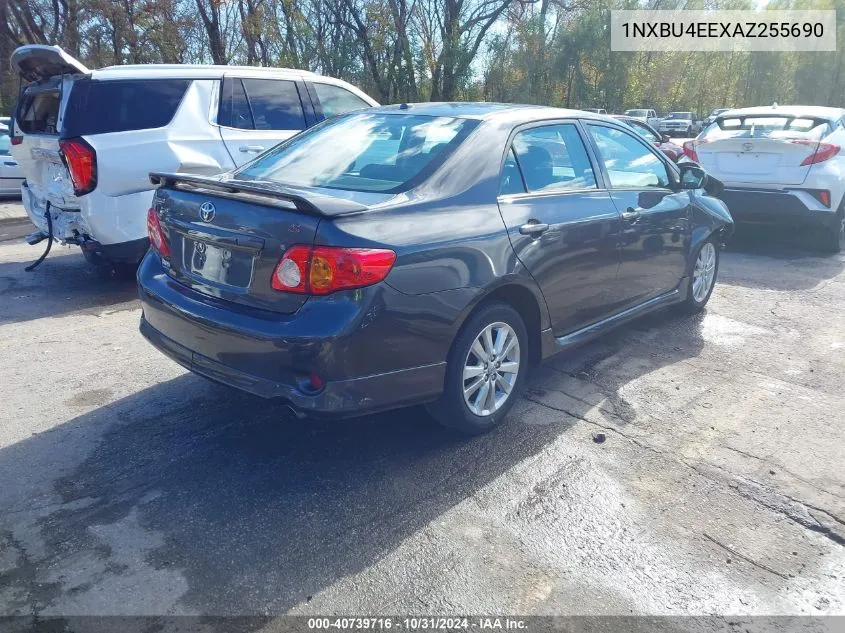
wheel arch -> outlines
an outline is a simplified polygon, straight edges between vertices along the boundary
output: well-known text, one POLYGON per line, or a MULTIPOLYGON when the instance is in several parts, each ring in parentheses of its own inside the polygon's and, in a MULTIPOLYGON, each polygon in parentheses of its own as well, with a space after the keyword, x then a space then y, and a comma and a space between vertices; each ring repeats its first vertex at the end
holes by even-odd
POLYGON ((544 298, 538 289, 531 288, 527 285, 515 279, 507 279, 478 295, 463 314, 458 332, 462 330, 467 321, 481 306, 494 302, 505 303, 514 309, 520 316, 525 326, 528 337, 529 353, 529 358, 532 364, 538 364, 542 357, 542 331, 551 326, 547 307, 544 298))

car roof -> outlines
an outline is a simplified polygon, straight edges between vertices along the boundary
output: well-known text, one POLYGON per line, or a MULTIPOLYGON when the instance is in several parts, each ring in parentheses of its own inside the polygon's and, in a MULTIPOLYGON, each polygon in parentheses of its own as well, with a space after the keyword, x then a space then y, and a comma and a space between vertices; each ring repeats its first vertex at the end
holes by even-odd
POLYGON ((397 113, 482 120, 487 121, 506 121, 516 124, 537 120, 569 118, 608 120, 609 116, 589 112, 582 110, 559 108, 536 105, 483 102, 429 102, 402 104, 378 107, 366 112, 397 113))
POLYGON ((92 79, 119 79, 155 77, 160 78, 220 78, 225 74, 263 76, 320 77, 312 72, 294 69, 244 66, 203 65, 201 64, 141 64, 133 65, 110 66, 89 71, 92 79))
POLYGON ((775 105, 771 106, 761 106, 728 110, 720 115, 726 117, 732 116, 765 115, 780 115, 798 117, 807 117, 832 120, 836 120, 845 115, 845 109, 819 106, 787 105, 775 105))

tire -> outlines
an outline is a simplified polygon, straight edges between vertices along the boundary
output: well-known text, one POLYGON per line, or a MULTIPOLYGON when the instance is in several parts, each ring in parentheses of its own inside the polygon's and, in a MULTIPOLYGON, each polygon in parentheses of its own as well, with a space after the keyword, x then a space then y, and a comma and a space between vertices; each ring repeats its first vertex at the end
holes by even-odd
POLYGON ((492 302, 481 305, 468 319, 453 342, 447 363, 444 391, 439 400, 426 406, 427 410, 439 423, 467 435, 477 435, 488 432, 502 422, 516 400, 527 373, 529 361, 528 338, 525 326, 518 312, 506 303, 492 302), (487 352, 483 343, 489 330, 494 347, 499 341, 499 337, 504 336, 502 344, 509 348, 505 359, 497 358, 484 370, 484 360, 478 352, 487 352), (464 379, 465 369, 471 373, 475 370, 480 372, 464 379), (465 398, 464 389, 474 386, 474 390, 465 398), (491 383, 494 387, 491 397, 490 387, 491 383), (501 369, 506 364, 509 370, 501 369), (515 338, 515 343, 511 343, 511 337, 515 338), (482 347, 474 349, 476 343, 482 347))
POLYGON ((94 251, 82 249, 83 254, 86 260, 94 269, 97 276, 104 280, 111 280, 126 281, 134 279, 138 268, 138 264, 123 262, 113 262, 107 259, 100 254, 94 251))
POLYGON ((826 252, 837 253, 845 251, 845 210, 842 207, 836 214, 836 221, 833 226, 825 228, 823 233, 820 234, 818 242, 819 247, 826 252))
POLYGON ((719 259, 719 244, 715 237, 711 236, 698 247, 690 275, 687 282, 687 298, 678 306, 681 313, 688 314, 695 314, 702 311, 710 298, 718 277, 719 259), (704 272, 706 270, 712 270, 712 276, 706 289, 703 293, 696 282, 698 271, 704 272), (712 266, 708 265, 706 261, 712 261, 712 266), (712 260, 708 259, 712 255, 712 260))

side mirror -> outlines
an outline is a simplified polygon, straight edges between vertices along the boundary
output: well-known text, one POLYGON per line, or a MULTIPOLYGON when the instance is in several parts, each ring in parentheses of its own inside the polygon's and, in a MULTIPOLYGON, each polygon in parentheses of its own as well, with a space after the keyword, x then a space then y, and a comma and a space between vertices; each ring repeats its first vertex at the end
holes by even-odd
POLYGON ((724 186, 722 182, 706 173, 705 170, 695 163, 690 162, 677 164, 680 170, 680 185, 682 189, 704 189, 706 193, 717 198, 723 192, 724 186))
POLYGON ((706 172, 697 164, 687 163, 679 165, 680 171, 680 180, 681 188, 686 189, 698 189, 704 187, 707 176, 706 172))

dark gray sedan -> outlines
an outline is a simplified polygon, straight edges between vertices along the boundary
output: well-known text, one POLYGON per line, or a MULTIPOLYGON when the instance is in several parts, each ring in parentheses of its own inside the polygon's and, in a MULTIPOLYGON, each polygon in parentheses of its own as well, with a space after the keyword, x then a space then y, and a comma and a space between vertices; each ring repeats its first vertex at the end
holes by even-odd
POLYGON ((703 309, 717 280, 720 246, 732 228, 731 216, 716 195, 720 185, 695 165, 677 166, 621 122, 584 112, 529 106, 466 103, 405 105, 373 109, 334 118, 294 137, 231 174, 213 178, 176 174, 152 174, 158 189, 147 219, 152 247, 138 273, 143 310, 141 332, 164 353, 198 374, 264 397, 281 399, 300 415, 345 416, 424 402, 441 423, 468 433, 485 432, 500 422, 513 404, 529 365, 648 312, 674 304, 687 312, 703 309))

